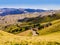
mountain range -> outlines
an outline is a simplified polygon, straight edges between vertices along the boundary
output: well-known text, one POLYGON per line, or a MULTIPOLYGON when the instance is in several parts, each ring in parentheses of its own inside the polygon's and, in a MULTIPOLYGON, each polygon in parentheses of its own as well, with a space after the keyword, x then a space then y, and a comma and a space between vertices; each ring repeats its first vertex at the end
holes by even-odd
POLYGON ((0 8, 0 16, 10 15, 15 14, 20 14, 29 13, 40 12, 46 12, 48 10, 38 9, 28 9, 18 8, 20 9, 12 8, 0 8))

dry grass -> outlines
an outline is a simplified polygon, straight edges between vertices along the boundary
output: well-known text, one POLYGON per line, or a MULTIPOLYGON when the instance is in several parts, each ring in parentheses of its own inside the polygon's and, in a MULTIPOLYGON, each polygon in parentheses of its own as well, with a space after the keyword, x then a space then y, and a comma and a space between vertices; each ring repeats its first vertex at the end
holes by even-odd
MULTIPOLYGON (((60 45, 60 23, 57 23, 47 28, 44 29, 42 29, 42 31, 40 32, 41 34, 46 34, 46 35, 40 35, 40 36, 17 36, 17 35, 9 34, 9 33, 0 30, 0 45, 60 45), (55 31, 54 33, 51 33, 52 30, 55 31), (50 32, 50 33, 49 32, 50 32), (48 33, 49 33, 49 34, 48 33)), ((28 33, 26 32, 26 33, 28 33)), ((25 34, 25 33, 24 34, 25 34)))
POLYGON ((51 33, 55 32, 60 31, 60 22, 59 20, 56 24, 56 20, 55 22, 53 21, 52 23, 53 25, 43 29, 39 31, 40 35, 50 34, 51 33))
POLYGON ((29 35, 31 31, 32 30, 28 30, 17 34, 15 35, 24 36, 29 36, 29 35))
MULTIPOLYGON (((59 20, 55 20, 51 22, 52 24, 53 25, 42 29, 38 31, 40 35, 49 34, 55 32, 60 31, 59 27, 60 29, 60 18, 59 20)), ((31 35, 31 30, 29 30, 22 32, 17 34, 17 35, 24 36, 31 36, 32 34, 31 35)), ((41 25, 48 23, 46 22, 47 23, 42 23, 41 25)))
POLYGON ((32 37, 26 36, 18 36, 11 34, 1 31, 0 32, 0 45, 46 45, 50 44, 53 45, 54 43, 54 45, 58 44, 56 45, 60 44, 60 32, 56 32, 48 35, 40 36, 30 36, 32 37))

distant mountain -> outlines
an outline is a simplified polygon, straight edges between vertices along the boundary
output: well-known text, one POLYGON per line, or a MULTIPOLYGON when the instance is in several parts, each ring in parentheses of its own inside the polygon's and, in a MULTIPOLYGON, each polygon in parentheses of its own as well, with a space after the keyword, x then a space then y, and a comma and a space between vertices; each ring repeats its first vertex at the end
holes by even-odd
POLYGON ((10 15, 14 14, 18 14, 29 13, 40 12, 45 12, 47 10, 37 9, 26 9, 18 8, 20 9, 10 8, 1 8, 0 11, 0 16, 10 15))
POLYGON ((2 8, 4 9, 0 9, 0 12, 3 12, 1 13, 0 14, 2 16, 7 15, 11 14, 9 15, 14 14, 21 14, 25 12, 23 11, 18 9, 10 8, 2 8))
POLYGON ((37 9, 25 9, 25 11, 30 12, 45 12, 47 10, 37 9))

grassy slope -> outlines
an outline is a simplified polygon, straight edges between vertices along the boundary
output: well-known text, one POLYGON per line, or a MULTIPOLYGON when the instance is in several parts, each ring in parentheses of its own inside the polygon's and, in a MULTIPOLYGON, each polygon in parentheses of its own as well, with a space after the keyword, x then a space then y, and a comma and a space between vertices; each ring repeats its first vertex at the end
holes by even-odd
MULTIPOLYGON (((40 33, 40 35, 43 35, 48 33, 51 33, 54 32, 54 29, 56 29, 56 31, 59 31, 59 30, 57 30, 57 28, 56 27, 58 27, 58 29, 60 28, 60 26, 59 26, 60 24, 57 23, 60 23, 60 19, 57 20, 55 20, 51 22, 53 25, 38 31, 40 33), (55 27, 55 28, 52 28, 52 27, 55 27), (51 31, 50 31, 51 30, 51 31)), ((16 35, 27 36, 29 35, 30 36, 31 34, 30 33, 31 33, 31 30, 28 30, 20 33, 16 35)), ((41 25, 45 24, 45 23, 43 23, 41 25)), ((46 22, 47 23, 47 22, 46 22)))
POLYGON ((3 31, 0 31, 0 45, 48 45, 49 44, 54 45, 52 44, 56 45, 54 44, 60 44, 60 32, 57 32, 46 35, 42 36, 31 36, 33 37, 25 36, 18 36, 7 33, 3 31))
POLYGON ((55 20, 57 21, 54 22, 53 20, 54 23, 52 24, 55 24, 47 28, 43 29, 40 31, 38 32, 40 32, 40 36, 30 36, 32 37, 26 36, 18 36, 11 34, 8 33, 0 30, 0 45, 57 45, 55 44, 60 45, 60 22, 59 24, 60 21, 55 20), (48 35, 41 35, 43 34, 47 34, 48 35), (47 33, 49 32, 50 34, 47 33), (57 23, 56 24, 56 22, 57 22, 57 23), (53 34, 53 32, 54 32, 54 33, 53 34))
POLYGON ((58 21, 57 23, 55 20, 56 23, 53 22, 53 25, 43 29, 39 31, 40 35, 42 35, 51 33, 55 32, 60 31, 60 22, 58 21))
POLYGON ((31 31, 32 30, 28 30, 17 34, 15 35, 24 36, 29 36, 29 35, 31 31))

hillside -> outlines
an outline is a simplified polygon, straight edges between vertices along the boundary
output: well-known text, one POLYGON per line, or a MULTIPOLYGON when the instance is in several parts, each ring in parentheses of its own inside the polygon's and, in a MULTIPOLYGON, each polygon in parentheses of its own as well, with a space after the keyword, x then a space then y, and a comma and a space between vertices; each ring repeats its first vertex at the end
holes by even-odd
MULTIPOLYGON (((3 21, 11 21, 11 23, 14 22, 13 20, 15 20, 16 19, 17 20, 17 19, 20 19, 20 15, 16 15, 15 17, 14 15, 11 16, 11 20, 9 19, 10 16, 9 15, 8 16, 5 16, 2 18, 0 19, 0 21, 3 20, 2 22, 0 22, 0 23, 2 23, 3 25, 0 25, 1 26, 3 27, 1 29, 3 29, 3 30, 0 30, 0 45, 60 45, 60 14, 55 14, 51 16, 51 15, 48 15, 48 16, 43 16, 42 18, 37 15, 38 17, 35 17, 32 13, 33 16, 32 16, 33 18, 25 18, 23 19, 23 22, 15 22, 15 23, 6 26, 6 25, 4 26, 4 24, 3 24, 4 22, 3 21), (38 25, 39 28, 41 28, 37 31, 40 34, 36 36, 32 36, 32 33, 30 29, 30 27, 33 27, 34 28, 34 25, 38 25), (44 25, 47 25, 47 24, 51 23, 52 25, 49 25, 50 26, 44 27, 44 25), (12 18, 15 18, 12 20, 12 18), (28 21, 25 20, 28 19, 28 21), (48 23, 48 22, 50 22, 48 23), (11 21, 12 20, 12 21, 11 21), (3 22, 3 23, 2 23, 3 22)), ((9 22, 8 23, 6 22, 7 25, 9 22)), ((23 15, 23 16, 25 16, 23 15)), ((28 16, 29 17, 29 16, 28 16)), ((19 20, 20 21, 20 20, 19 20)))
POLYGON ((25 34, 23 36, 18 36, 18 34, 16 35, 2 31, 1 29, 0 32, 0 45, 60 45, 60 19, 58 20, 52 21, 52 24, 54 24, 50 26, 43 29, 39 30, 39 36, 26 36, 28 35, 24 36, 26 34, 30 34, 29 32, 31 31, 21 32, 23 33, 19 35, 25 34), (29 33, 27 33, 27 32, 28 32, 29 33))
POLYGON ((58 32, 52 33, 47 35, 39 36, 31 36, 33 37, 25 36, 19 36, 13 35, 3 31, 0 31, 0 45, 60 45, 60 31, 58 32))
POLYGON ((60 22, 58 23, 57 23, 49 27, 43 29, 39 31, 40 35, 43 35, 56 32, 60 31, 60 22))
MULTIPOLYGON (((59 27, 60 28, 60 19, 57 20, 51 21, 52 25, 48 27, 41 29, 37 31, 39 32, 39 35, 45 35, 45 34, 49 34, 54 32, 57 32, 60 31, 59 27)), ((21 36, 31 36, 32 35, 31 33, 32 33, 31 30, 28 30, 17 34, 17 35, 21 35, 21 36)), ((41 23, 41 25, 45 24, 45 23, 41 23)), ((47 22, 46 22, 47 23, 47 22)))
MULTIPOLYGON (((24 15, 8 15, 8 16, 4 16, 0 18, 0 28, 1 28, 1 30, 5 30, 6 28, 10 28, 10 27, 13 28, 14 25, 15 27, 18 27, 20 29, 21 28, 20 25, 22 25, 23 28, 25 26, 26 27, 28 24, 29 26, 33 26, 34 24, 39 23, 41 24, 41 23, 51 22, 52 21, 60 19, 60 14, 56 14, 51 16, 51 15, 49 15, 41 18, 39 15, 36 15, 34 16, 34 14, 31 14, 31 15, 27 15, 24 17, 24 15), (20 19, 22 19, 22 23, 20 19), (11 26, 12 24, 13 26, 11 26), (25 18, 23 19, 23 18, 25 18), (7 27, 5 28, 5 27, 7 27), (26 18, 25 17, 26 17, 26 18), (27 17, 28 17, 28 18, 27 17), (36 21, 37 20, 37 21, 36 21), (9 26, 10 25, 10 26, 9 26)), ((8 31, 9 29, 7 29, 8 31)), ((57 22, 56 22, 57 23, 57 22)), ((15 29, 15 28, 14 28, 15 29)), ((12 30, 12 29, 11 30, 12 30)), ((10 32, 10 31, 9 31, 10 32)))

